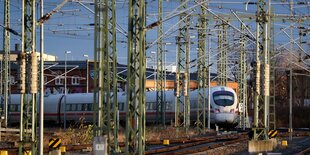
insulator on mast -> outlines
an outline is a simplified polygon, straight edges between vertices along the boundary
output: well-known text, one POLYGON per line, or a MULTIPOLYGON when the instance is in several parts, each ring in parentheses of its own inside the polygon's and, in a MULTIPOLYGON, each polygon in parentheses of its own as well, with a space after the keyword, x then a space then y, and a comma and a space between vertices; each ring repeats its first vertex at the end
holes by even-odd
POLYGON ((185 71, 184 76, 184 89, 183 87, 184 92, 184 96, 188 96, 188 85, 189 81, 188 83, 189 77, 188 79, 188 75, 185 71))
POLYGON ((255 88, 257 93, 260 94, 260 71, 261 67, 260 69, 261 65, 259 61, 257 61, 256 64, 256 71, 257 69, 256 76, 256 88, 255 88))
POLYGON ((176 78, 175 87, 175 96, 178 97, 180 96, 180 88, 179 77, 180 79, 179 74, 176 74, 176 78))
POLYGON ((38 62, 37 57, 35 52, 32 52, 31 55, 31 81, 30 92, 34 94, 38 92, 38 62))
POLYGON ((270 84, 269 86, 270 80, 270 66, 269 64, 265 64, 264 72, 265 76, 264 87, 264 95, 266 96, 270 96, 270 84))
POLYGON ((20 75, 19 73, 20 77, 20 92, 21 94, 26 93, 26 53, 22 53, 18 56, 20 56, 19 61, 20 59, 20 75))

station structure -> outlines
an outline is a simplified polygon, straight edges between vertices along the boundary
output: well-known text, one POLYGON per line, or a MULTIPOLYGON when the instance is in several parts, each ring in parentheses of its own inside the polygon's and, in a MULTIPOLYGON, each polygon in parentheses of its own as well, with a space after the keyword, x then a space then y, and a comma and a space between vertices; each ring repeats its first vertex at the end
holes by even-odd
MULTIPOLYGON (((274 63, 270 56, 275 56, 274 45, 271 34, 273 34, 273 21, 288 18, 284 15, 273 15, 271 1, 259 0, 252 2, 246 2, 245 5, 256 5, 256 14, 244 15, 238 15, 232 9, 230 15, 218 14, 209 9, 209 1, 195 1, 193 5, 187 0, 181 0, 174 12, 163 18, 163 0, 158 0, 158 20, 148 25, 146 21, 147 13, 147 0, 128 0, 128 29, 126 34, 127 42, 127 59, 125 85, 127 94, 126 125, 126 131, 125 154, 145 154, 145 93, 148 87, 156 88, 157 96, 157 109, 158 123, 164 123, 164 92, 170 86, 166 74, 166 70, 163 66, 165 56, 163 25, 165 21, 178 16, 177 30, 178 34, 175 38, 176 52, 176 71, 174 75, 173 86, 175 93, 176 104, 175 127, 179 130, 187 132, 190 125, 190 113, 189 92, 191 88, 197 88, 199 92, 197 97, 198 101, 197 121, 196 126, 199 133, 203 134, 207 125, 210 129, 210 121, 206 122, 206 109, 210 109, 210 103, 206 103, 206 89, 212 85, 210 78, 210 68, 213 64, 210 60, 211 46, 211 34, 208 24, 215 23, 217 29, 217 84, 227 86, 229 82, 229 50, 230 38, 227 30, 232 29, 239 33, 238 51, 239 71, 237 90, 238 94, 239 104, 242 108, 240 116, 240 125, 244 128, 248 126, 247 97, 247 76, 250 71, 254 76, 254 113, 252 130, 254 134, 253 139, 248 145, 269 142, 268 134, 269 128, 275 128, 275 94, 274 63), (156 82, 147 80, 146 51, 152 46, 146 43, 146 34, 153 29, 157 29, 157 39, 155 43, 157 47, 156 82), (190 65, 192 61, 190 55, 191 38, 190 33, 194 29, 198 36, 197 57, 196 62, 197 66, 196 83, 191 83, 190 65), (247 56, 246 47, 248 42, 255 43, 255 58, 252 71, 247 68, 247 56), (255 36, 243 22, 255 19, 256 27, 256 34, 255 36), (233 16, 241 23, 239 28, 233 25, 231 21, 233 16), (199 7, 196 12, 195 7, 199 7)), ((8 115, 9 79, 11 74, 10 55, 10 34, 21 36, 21 52, 17 59, 18 90, 21 95, 21 112, 19 154, 25 151, 26 146, 31 146, 32 154, 43 154, 43 101, 44 87, 45 73, 44 52, 44 23, 48 20, 69 1, 65 0, 50 12, 43 14, 44 0, 40 0, 41 4, 38 8, 35 0, 22 0, 22 29, 20 34, 16 31, 10 28, 10 0, 4 0, 3 49, 3 91, 5 119, 8 115), (39 60, 36 47, 37 27, 40 27, 40 49, 39 60), (26 94, 31 94, 32 98, 31 102, 23 100, 26 94), (40 16, 36 15, 40 7, 40 16), (38 123, 40 125, 39 132, 37 132, 38 123), (39 114, 36 107, 40 107, 39 114)), ((117 103, 118 83, 118 71, 116 37, 116 0, 94 0, 94 62, 86 61, 86 70, 92 63, 93 84, 94 102, 95 106, 94 115, 94 137, 107 137, 107 152, 119 152, 118 135, 119 126, 111 124, 117 124, 117 104, 111 105, 117 103)), ((309 54, 290 36, 291 51, 294 43, 306 56, 301 59, 307 59, 309 54)), ((300 18, 299 20, 310 19, 306 16, 293 16, 292 5, 296 4, 291 0, 289 3, 291 8, 291 13, 289 17, 300 18)), ((73 67, 66 62, 59 62, 59 67, 64 63, 65 84, 67 81, 67 68, 73 67)), ((58 83, 62 83, 62 79, 56 79, 58 83)), ((92 78, 86 72, 86 78, 92 78)), ((75 77, 71 82, 80 78, 75 77)), ((292 126, 290 120, 290 131, 292 126)))

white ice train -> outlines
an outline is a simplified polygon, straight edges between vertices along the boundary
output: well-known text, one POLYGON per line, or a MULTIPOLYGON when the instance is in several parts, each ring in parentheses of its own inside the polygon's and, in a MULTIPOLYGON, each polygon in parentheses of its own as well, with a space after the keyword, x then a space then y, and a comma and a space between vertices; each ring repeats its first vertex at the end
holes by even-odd
MULTIPOLYGON (((212 124, 222 125, 229 126, 236 126, 238 121, 238 114, 239 112, 238 107, 237 96, 235 92, 232 88, 220 86, 216 86, 211 88, 210 99, 210 108, 210 120, 212 124)), ((93 110, 92 112, 93 104, 93 93, 77 93, 75 94, 67 94, 66 101, 66 120, 70 122, 78 122, 82 117, 87 122, 93 121, 93 110)), ((64 105, 65 103, 63 94, 59 94, 55 95, 45 95, 44 100, 44 121, 49 122, 59 123, 63 122, 64 117, 64 105)), ((146 122, 149 123, 155 122, 156 118, 156 92, 146 92, 146 122)), ((9 109, 9 123, 18 123, 20 119, 20 94, 12 94, 10 98, 9 109)), ((166 91, 166 109, 165 114, 167 122, 173 121, 175 116, 175 97, 173 91, 166 91)), ((125 122, 126 114, 126 92, 118 92, 119 115, 120 121, 125 122)), ((196 121, 197 115, 197 90, 190 92, 191 121, 193 122, 196 121)), ((208 102, 206 98, 206 105, 208 102)), ((28 100, 28 96, 25 98, 28 100)), ((29 95, 29 101, 31 98, 29 95)), ((207 95, 209 93, 206 91, 207 95)), ((0 105, 3 107, 3 104, 0 105)), ((207 108, 206 111, 207 114, 207 108)))

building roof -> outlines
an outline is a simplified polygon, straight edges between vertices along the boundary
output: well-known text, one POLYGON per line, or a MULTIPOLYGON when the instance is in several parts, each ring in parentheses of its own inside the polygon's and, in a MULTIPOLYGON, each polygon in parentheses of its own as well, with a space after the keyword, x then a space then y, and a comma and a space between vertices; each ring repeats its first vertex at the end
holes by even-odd
MULTIPOLYGON (((87 63, 89 63, 88 66, 89 64, 90 73, 93 72, 94 68, 94 66, 93 61, 82 60, 78 61, 74 61, 68 60, 66 65, 65 66, 65 61, 45 61, 44 64, 44 68, 45 68, 49 67, 50 69, 57 70, 63 70, 67 65, 67 70, 69 70, 75 67, 79 67, 76 69, 81 69, 81 70, 85 69, 86 71, 87 67, 87 63)), ((117 67, 118 76, 122 78, 122 79, 126 79, 127 75, 127 65, 122 64, 118 64, 117 67)), ((146 68, 146 79, 151 80, 153 80, 157 73, 157 70, 152 68, 146 68)), ((175 80, 175 72, 167 71, 166 72, 166 80, 175 80)), ((12 62, 11 63, 11 68, 16 70, 20 67, 19 66, 16 61, 12 62)), ((196 72, 190 74, 190 79, 193 80, 197 80, 197 74, 196 72)), ((211 77, 212 79, 217 76, 217 74, 211 73, 211 77)), ((216 80, 217 78, 213 79, 216 80)))

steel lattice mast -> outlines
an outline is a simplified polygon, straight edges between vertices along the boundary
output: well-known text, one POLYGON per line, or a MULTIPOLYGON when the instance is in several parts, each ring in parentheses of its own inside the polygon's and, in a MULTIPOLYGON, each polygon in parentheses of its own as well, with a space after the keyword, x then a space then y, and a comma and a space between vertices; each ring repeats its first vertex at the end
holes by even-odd
MULTIPOLYGON (((240 34, 240 52, 239 65, 239 69, 238 84, 239 82, 238 95, 239 107, 241 107, 239 111, 240 111, 240 122, 239 120, 240 128, 246 129, 244 128, 248 127, 248 121, 247 101, 247 70, 246 51, 245 47, 246 39, 244 35, 240 34)), ((241 24, 241 31, 244 32, 245 27, 243 26, 245 25, 241 24)))
POLYGON ((270 12, 269 21, 270 19, 269 26, 269 30, 268 37, 270 41, 269 42, 270 56, 270 68, 271 66, 270 73, 270 89, 269 108, 269 129, 276 129, 276 103, 275 99, 276 91, 275 86, 276 74, 276 70, 275 58, 273 59, 271 59, 275 54, 274 39, 275 34, 274 31, 274 17, 270 17, 272 16, 272 10, 273 9, 269 8, 270 12), (271 37, 272 36, 274 37, 271 37))
POLYGON ((6 28, 10 28, 10 0, 5 0, 4 3, 4 27, 6 27, 3 30, 3 51, 4 51, 3 55, 4 61, 3 60, 1 61, 5 63, 4 64, 3 68, 1 68, 2 76, 3 81, 1 81, 1 85, 3 85, 3 91, 1 95, 3 95, 4 101, 4 109, 0 109, 5 111, 4 112, 5 122, 4 126, 7 127, 8 121, 8 107, 9 89, 9 84, 10 60, 9 55, 10 57, 10 32, 6 28))
POLYGON ((107 64, 112 66, 108 67, 108 76, 110 75, 111 76, 111 80, 107 82, 111 83, 109 90, 113 90, 113 91, 112 95, 110 92, 110 105, 112 100, 113 102, 113 111, 111 115, 113 119, 113 136, 114 144, 112 148, 114 152, 119 152, 118 136, 119 122, 117 114, 118 114, 117 84, 117 60, 116 39, 116 1, 114 0, 105 0, 105 3, 108 4, 106 7, 108 10, 107 14, 108 16, 108 22, 109 20, 108 27, 107 25, 109 31, 108 38, 109 45, 108 46, 108 57, 109 63, 107 64))
POLYGON ((269 54, 267 50, 267 27, 268 21, 265 6, 266 8, 266 2, 263 0, 257 0, 257 15, 256 23, 257 21, 256 34, 256 84, 254 100, 254 122, 253 126, 254 136, 254 140, 264 139, 268 139, 268 125, 269 105, 269 76, 270 78, 269 71, 269 54), (263 80, 263 86, 262 95, 260 90, 261 83, 261 76, 263 80), (261 58, 263 62, 263 72, 261 73, 260 69, 261 65, 261 58))
POLYGON ((107 25, 105 21, 107 20, 107 11, 105 11, 106 7, 104 0, 95 0, 95 28, 94 49, 95 47, 94 54, 94 85, 96 86, 94 92, 94 136, 107 136, 108 141, 108 145, 107 150, 109 153, 110 149, 109 141, 110 143, 110 130, 109 121, 108 117, 110 113, 110 108, 108 108, 107 97, 106 87, 104 84, 106 78, 108 78, 106 74, 106 70, 107 60, 106 59, 108 46, 107 25))
MULTIPOLYGON (((166 52, 163 48, 162 36, 163 34, 163 27, 161 23, 158 27, 157 32, 158 39, 157 46, 157 66, 156 71, 157 69, 156 90, 156 94, 157 94, 156 98, 157 108, 156 106, 157 114, 157 123, 162 123, 164 126, 165 122, 165 118, 164 113, 165 109, 164 92, 164 73, 163 62, 164 52, 166 52)), ((158 0, 158 21, 162 21, 162 0, 158 0)))
MULTIPOLYGON (((190 114, 189 93, 189 48, 190 44, 189 33, 189 18, 187 13, 186 11, 181 14, 180 15, 179 20, 182 20, 179 24, 179 33, 176 39, 177 47, 178 48, 177 55, 177 62, 176 83, 176 94, 175 92, 176 98, 175 121, 175 126, 178 128, 182 126, 183 126, 187 129, 189 127, 190 123, 190 114), (182 105, 183 107, 180 106, 182 105)), ((187 4, 184 4, 180 9, 184 10, 187 8, 187 4)), ((179 0, 182 4, 185 0, 179 0)))
POLYGON ((37 76, 38 70, 37 59, 36 55, 35 44, 36 39, 35 35, 36 23, 35 17, 36 9, 36 5, 35 0, 23 0, 22 3, 22 52, 20 58, 20 72, 21 96, 20 101, 21 105, 20 120, 20 137, 19 154, 23 154, 26 145, 31 145, 32 154, 35 155, 37 154, 37 131, 36 133, 37 125, 37 108, 36 103, 38 88, 38 74, 37 76), (30 95, 26 95, 26 93, 30 93, 30 95), (31 78, 25 78, 30 77, 31 78))
POLYGON ((95 74, 94 83, 96 87, 98 81, 98 86, 95 90, 94 97, 94 102, 97 107, 95 107, 94 119, 98 121, 94 132, 95 136, 102 136, 106 135, 108 144, 108 152, 114 152, 119 151, 118 142, 118 127, 117 112, 118 108, 117 93, 117 81, 116 74, 117 64, 116 41, 116 21, 115 4, 115 0, 110 1, 108 0, 96 0, 95 3, 95 59, 94 64, 95 74), (111 122, 113 120, 114 124, 113 133, 112 131, 111 122), (113 135, 113 145, 112 142, 112 133, 113 135), (111 105, 114 108, 111 111, 111 105))
POLYGON ((228 71, 227 54, 228 48, 227 33, 228 25, 223 22, 219 25, 220 30, 219 28, 218 33, 218 67, 217 65, 218 69, 217 71, 218 77, 218 84, 222 86, 226 86, 227 85, 228 75, 228 71))
POLYGON ((146 19, 145 4, 145 0, 129 0, 128 25, 128 41, 127 80, 127 96, 126 119, 126 143, 125 154, 137 154, 141 155, 144 154, 145 150, 145 99, 146 64, 145 39, 145 23, 146 19))
POLYGON ((201 6, 200 9, 198 33, 198 48, 197 63, 198 63, 197 67, 198 75, 197 79, 198 87, 198 93, 197 120, 196 124, 198 132, 201 133, 205 133, 206 121, 206 86, 207 80, 206 82, 207 77, 206 58, 206 39, 207 35, 206 32, 207 26, 206 11, 205 7, 201 6))

